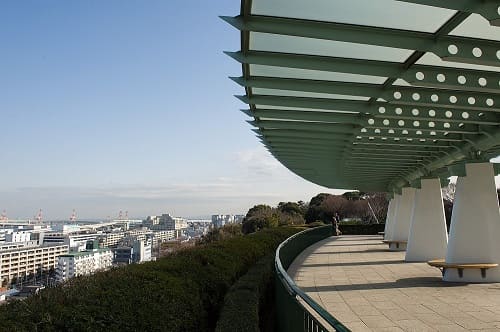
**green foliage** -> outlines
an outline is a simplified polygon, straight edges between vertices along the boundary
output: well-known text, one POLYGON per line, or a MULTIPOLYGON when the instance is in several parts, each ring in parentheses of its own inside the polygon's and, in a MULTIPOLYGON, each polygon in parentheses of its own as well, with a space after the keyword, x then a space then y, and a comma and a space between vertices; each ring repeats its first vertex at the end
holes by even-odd
POLYGON ((278 207, 274 208, 267 205, 256 205, 249 210, 242 223, 242 233, 247 234, 252 233, 265 228, 290 225, 304 225, 304 216, 307 209, 307 205, 304 202, 300 201, 298 202, 280 202, 278 207))
POLYGON ((266 306, 267 303, 271 303, 273 298, 273 292, 268 291, 272 288, 274 265, 274 255, 268 255, 260 260, 242 277, 234 284, 226 295, 220 317, 215 330, 218 332, 232 331, 249 332, 253 331, 257 332, 263 330, 262 311, 269 310, 266 306))
POLYGON ((253 207, 248 211, 242 223, 242 233, 247 234, 252 233, 265 228, 276 227, 279 223, 279 216, 277 210, 267 205, 260 204, 253 207))
POLYGON ((327 225, 322 221, 317 221, 307 224, 307 227, 312 228, 324 226, 327 225))
POLYGON ((342 195, 333 195, 325 193, 319 194, 312 198, 305 216, 306 223, 310 223, 319 220, 330 224, 334 215, 339 214, 340 219, 347 217, 360 219, 366 223, 376 222, 384 220, 387 213, 388 202, 385 193, 367 193, 354 191, 352 192, 347 192, 342 195))
POLYGON ((228 239, 237 236, 243 235, 242 230, 242 224, 227 224, 222 227, 211 229, 207 234, 203 236, 199 242, 201 244, 206 244, 219 241, 228 239))
POLYGON ((175 331, 213 331, 225 294, 231 285, 262 257, 273 252, 279 243, 299 230, 291 228, 276 228, 245 236, 239 236, 186 249, 154 262, 132 265, 103 272, 90 276, 74 278, 57 287, 41 291, 39 295, 0 306, 1 331, 175 331))

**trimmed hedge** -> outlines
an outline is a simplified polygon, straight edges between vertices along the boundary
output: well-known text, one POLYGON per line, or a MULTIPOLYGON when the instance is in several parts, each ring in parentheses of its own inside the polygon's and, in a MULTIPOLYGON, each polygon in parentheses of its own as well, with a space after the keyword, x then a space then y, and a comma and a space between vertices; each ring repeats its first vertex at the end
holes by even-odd
POLYGON ((158 261, 118 268, 88 276, 75 278, 55 288, 47 289, 23 301, 16 301, 0 307, 1 330, 6 331, 179 331, 213 331, 226 293, 233 283, 261 258, 273 252, 280 243, 301 229, 288 227, 263 230, 257 233, 233 238, 184 250, 158 261))
POLYGON ((263 317, 267 311, 272 310, 268 304, 272 304, 273 296, 274 292, 270 291, 272 287, 274 272, 274 255, 272 254, 261 259, 242 277, 233 285, 226 295, 220 317, 216 327, 216 332, 238 331, 241 332, 256 332, 263 331, 262 327, 265 323, 263 317))

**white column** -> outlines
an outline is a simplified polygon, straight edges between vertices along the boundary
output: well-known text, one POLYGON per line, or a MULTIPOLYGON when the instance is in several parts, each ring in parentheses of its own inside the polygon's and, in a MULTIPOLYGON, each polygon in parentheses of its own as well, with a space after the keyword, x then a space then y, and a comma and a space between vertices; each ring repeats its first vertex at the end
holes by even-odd
POLYGON ((392 206, 392 210, 390 216, 388 213, 388 217, 390 221, 386 228, 386 231, 384 236, 384 240, 392 240, 392 238, 395 222, 396 224, 397 211, 398 211, 401 195, 397 194, 394 194, 394 197, 392 201, 393 202, 392 206))
MULTIPOLYGON (((412 215, 413 205, 415 193, 415 188, 407 187, 402 189, 402 194, 399 200, 398 208, 395 215, 394 224, 391 236, 391 240, 395 241, 399 241, 406 242, 408 239, 409 229, 412 215)), ((399 243, 396 248, 389 247, 390 249, 405 250, 407 245, 404 243, 399 243)))
POLYGON ((446 256, 447 240, 447 234, 441 187, 439 178, 433 179, 421 179, 421 189, 416 190, 413 210, 409 234, 405 261, 426 261, 434 259, 442 259, 446 256))
MULTIPOLYGON (((500 216, 498 200, 494 177, 493 164, 486 163, 474 163, 466 164, 466 176, 458 178, 457 183, 446 259, 446 263, 500 263, 500 216)), ((486 278, 482 277, 480 271, 475 269, 464 269, 462 278, 459 277, 457 269, 446 269, 442 280, 448 281, 471 282, 500 282, 500 267, 486 270, 486 278)))
POLYGON ((389 229, 390 229, 392 222, 394 213, 394 209, 395 205, 394 204, 395 198, 393 198, 389 201, 387 215, 385 223, 384 232, 384 240, 387 240, 388 238, 389 229))

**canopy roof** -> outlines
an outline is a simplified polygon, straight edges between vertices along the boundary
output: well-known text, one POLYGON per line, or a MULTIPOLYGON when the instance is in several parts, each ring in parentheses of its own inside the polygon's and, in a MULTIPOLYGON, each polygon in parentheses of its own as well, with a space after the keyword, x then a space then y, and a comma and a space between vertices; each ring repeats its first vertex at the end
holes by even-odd
POLYGON ((243 112, 254 119, 249 122, 267 149, 285 166, 303 178, 330 188, 348 188, 366 191, 398 191, 405 185, 418 185, 420 178, 429 176, 445 178, 451 175, 462 175, 464 162, 487 160, 500 155, 500 1, 460 0, 379 0, 375 1, 357 0, 242 0, 240 16, 222 18, 241 31, 241 51, 226 53, 242 64, 242 76, 231 78, 245 88, 245 96, 236 96, 250 107, 243 112))

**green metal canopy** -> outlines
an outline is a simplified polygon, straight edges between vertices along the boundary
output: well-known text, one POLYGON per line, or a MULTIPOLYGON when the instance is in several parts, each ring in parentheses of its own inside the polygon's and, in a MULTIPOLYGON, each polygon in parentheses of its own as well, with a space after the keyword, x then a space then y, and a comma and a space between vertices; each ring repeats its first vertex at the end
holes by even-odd
POLYGON ((379 0, 375 1, 357 0, 242 0, 240 16, 222 18, 241 31, 241 51, 226 53, 242 64, 243 76, 231 78, 244 88, 246 93, 238 98, 250 107, 242 111, 253 119, 249 121, 260 140, 281 163, 303 178, 326 187, 378 191, 399 192, 402 187, 410 185, 418 186, 420 178, 429 176, 445 179, 451 175, 463 175, 464 162, 488 160, 500 154, 500 0, 486 0, 379 0))

